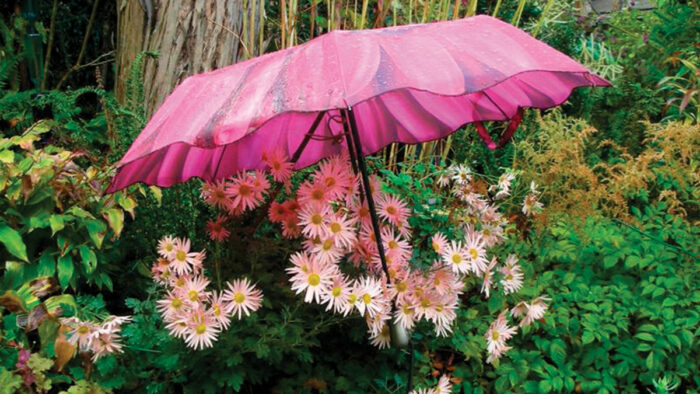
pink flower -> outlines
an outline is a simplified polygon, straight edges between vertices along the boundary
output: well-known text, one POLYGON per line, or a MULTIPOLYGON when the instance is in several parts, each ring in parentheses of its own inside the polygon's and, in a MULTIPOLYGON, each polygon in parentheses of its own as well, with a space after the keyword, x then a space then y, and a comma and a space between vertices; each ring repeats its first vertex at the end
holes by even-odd
POLYGON ((307 181, 300 185, 297 191, 297 198, 302 205, 307 204, 311 204, 326 205, 330 201, 331 197, 328 187, 324 183, 307 181))
POLYGON ((275 181, 283 183, 287 181, 291 176, 294 163, 290 162, 286 154, 279 149, 275 149, 264 153, 262 159, 269 167, 269 171, 275 181))
POLYGON ((325 291, 321 295, 322 303, 327 303, 326 311, 331 310, 335 313, 341 313, 345 314, 348 307, 348 300, 350 293, 350 286, 346 277, 342 274, 338 274, 333 277, 331 283, 325 291))
POLYGON ((323 292, 333 283, 333 279, 337 274, 337 267, 322 263, 315 259, 310 259, 302 254, 297 254, 297 258, 302 259, 297 263, 304 264, 306 269, 300 269, 292 271, 294 275, 289 279, 292 283, 292 290, 299 294, 305 291, 305 296, 304 301, 308 303, 314 302, 321 303, 323 292))
POLYGON ((392 224, 398 226, 402 223, 406 223, 408 218, 410 215, 410 209, 408 209, 406 203, 394 196, 388 194, 377 200, 377 207, 378 215, 392 224))
POLYGON ((223 210, 228 210, 231 206, 232 202, 229 197, 226 191, 226 187, 227 183, 225 179, 212 182, 203 182, 201 190, 201 196, 205 202, 215 208, 223 210))
POLYGON ((335 242, 333 238, 327 237, 329 238, 321 239, 320 242, 313 248, 312 252, 316 260, 320 263, 324 265, 332 265, 337 263, 342 258, 343 254, 342 250, 337 247, 335 242))
POLYGON ((465 274, 471 269, 470 261, 465 250, 460 242, 451 241, 449 245, 445 247, 442 256, 441 256, 446 265, 451 266, 454 273, 461 274, 465 274))
POLYGON ((545 301, 550 301, 551 299, 544 297, 538 297, 528 304, 529 303, 523 301, 519 303, 511 309, 511 315, 514 317, 519 317, 524 315, 524 317, 519 324, 522 327, 532 324, 536 320, 541 319, 544 315, 548 307, 545 301))
POLYGON ((224 292, 218 292, 214 291, 211 295, 210 307, 212 311, 213 317, 217 324, 223 329, 228 329, 232 316, 231 311, 232 305, 227 300, 224 292))
POLYGON ((468 231, 466 236, 464 249, 469 260, 471 270, 477 275, 486 270, 487 259, 486 258, 486 251, 480 233, 473 231, 468 231))
POLYGON ((388 324, 384 323, 376 334, 370 336, 370 343, 380 349, 389 348, 391 341, 391 336, 390 327, 388 324))
POLYGON ((191 272, 193 267, 196 263, 197 253, 190 253, 190 243, 189 239, 182 239, 176 238, 174 242, 174 251, 172 255, 171 267, 176 274, 181 275, 191 272))
POLYGON ((270 206, 268 213, 269 220, 274 223, 280 223, 284 221, 289 215, 289 211, 284 204, 279 203, 275 201, 273 201, 270 206))
POLYGON ((216 220, 217 221, 208 220, 206 225, 209 236, 211 240, 215 241, 220 242, 226 239, 230 234, 230 232, 224 225, 226 221, 226 217, 222 215, 219 215, 216 220))
POLYGON ((520 267, 517 262, 517 256, 510 254, 506 260, 505 265, 501 267, 500 272, 505 276, 501 280, 501 284, 503 285, 505 294, 509 294, 518 291, 522 287, 524 275, 521 271, 520 267))
POLYGON ((336 247, 348 249, 351 248, 357 239, 354 225, 356 220, 348 218, 344 215, 336 213, 330 215, 326 224, 326 237, 332 238, 336 247))
POLYGON ((314 183, 325 185, 326 191, 330 199, 335 199, 341 197, 347 189, 351 181, 349 178, 350 174, 346 172, 346 166, 340 165, 337 159, 330 159, 321 163, 317 171, 313 175, 314 183))
POLYGON ((431 239, 431 245, 434 251, 438 254, 442 254, 445 248, 448 244, 448 241, 444 234, 443 234, 439 232, 435 234, 434 234, 432 238, 431 239))
POLYGON ((319 204, 311 203, 305 205, 299 214, 299 226, 303 226, 302 232, 307 238, 322 237, 326 235, 328 231, 326 224, 331 212, 330 208, 325 204, 319 204))
POLYGON ((239 320, 242 314, 249 316, 251 313, 256 311, 261 306, 262 298, 262 292, 250 283, 248 279, 244 278, 245 279, 237 279, 228 283, 228 290, 224 291, 223 299, 230 302, 231 315, 236 315, 239 320))
POLYGON ((191 347, 195 350, 213 346, 213 342, 217 340, 217 337, 221 330, 218 325, 211 309, 205 309, 199 307, 192 310, 192 311, 187 318, 187 335, 185 339, 187 346, 191 347))
POLYGON ((185 286, 182 292, 183 297, 190 302, 197 303, 202 302, 208 299, 210 293, 205 290, 209 283, 209 280, 202 276, 194 276, 187 279, 185 286))
POLYGON ((497 259, 494 257, 489 264, 486 269, 483 273, 483 280, 481 290, 482 293, 484 293, 486 298, 490 298, 490 289, 492 285, 493 279, 493 269, 497 263, 497 259))
POLYGON ((362 316, 365 315, 365 311, 369 317, 372 317, 386 307, 388 301, 383 294, 380 282, 376 279, 367 276, 359 278, 361 279, 356 283, 356 293, 358 298, 355 305, 362 316))
POLYGON ((240 173, 231 179, 229 184, 226 189, 226 192, 230 197, 232 201, 232 207, 235 209, 247 210, 256 208, 262 201, 262 195, 257 193, 256 192, 255 179, 247 173, 240 173))
POLYGON ((173 317, 182 312, 185 306, 185 300, 183 296, 177 295, 173 292, 168 292, 165 298, 157 301, 156 304, 157 309, 161 314, 164 320, 169 320, 173 317))
POLYGON ((166 236, 160 240, 158 244, 158 254, 164 258, 171 259, 174 257, 175 249, 175 239, 171 236, 166 236))
POLYGON ((395 323, 399 325, 406 330, 411 330, 414 326, 416 321, 415 310, 412 304, 408 302, 398 304, 394 312, 394 319, 395 323))
POLYGON ((510 347, 506 346, 506 341, 512 337, 517 332, 517 328, 507 326, 506 316, 507 310, 504 310, 493 323, 492 321, 489 329, 485 335, 485 339, 487 340, 487 349, 489 356, 487 359, 487 363, 491 363, 502 356, 510 347))
POLYGON ((448 295, 437 300, 432 304, 433 311, 430 315, 430 320, 434 323, 435 327, 436 335, 445 337, 452 332, 451 326, 456 317, 456 310, 458 306, 458 298, 454 295, 448 295))

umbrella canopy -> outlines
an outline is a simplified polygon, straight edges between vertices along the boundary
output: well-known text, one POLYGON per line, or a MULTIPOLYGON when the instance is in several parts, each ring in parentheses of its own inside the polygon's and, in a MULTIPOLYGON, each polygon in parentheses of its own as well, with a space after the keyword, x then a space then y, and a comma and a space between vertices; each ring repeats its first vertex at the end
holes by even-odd
POLYGON ((352 108, 362 142, 362 155, 370 154, 395 141, 411 144, 442 138, 468 123, 519 118, 519 109, 525 107, 546 108, 562 104, 576 87, 610 85, 577 62, 513 26, 488 16, 478 16, 454 21, 355 31, 333 31, 301 45, 255 58, 218 70, 189 77, 178 86, 159 108, 118 165, 118 170, 109 191, 117 190, 136 182, 166 186, 195 177, 211 180, 229 177, 239 171, 264 168, 262 152, 280 149, 291 157, 298 149, 312 125, 316 125, 314 135, 296 161, 295 168, 302 168, 346 149, 341 111, 352 108))

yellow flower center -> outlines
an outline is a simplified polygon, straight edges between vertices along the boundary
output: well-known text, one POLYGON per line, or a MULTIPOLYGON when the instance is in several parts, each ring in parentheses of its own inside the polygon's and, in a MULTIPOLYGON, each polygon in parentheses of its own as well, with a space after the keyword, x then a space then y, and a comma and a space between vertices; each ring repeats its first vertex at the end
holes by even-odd
POLYGON ((420 303, 423 308, 427 308, 430 307, 431 304, 429 299, 425 298, 422 298, 420 303))
POLYGON ((402 281, 396 284, 396 288, 397 292, 401 293, 407 290, 408 287, 406 283, 402 281))
POLYGON ((494 341, 498 340, 499 336, 499 334, 497 330, 493 330, 491 336, 493 340, 494 341))
POLYGON ((187 256, 185 251, 183 250, 178 250, 175 255, 175 259, 180 262, 184 262, 186 260, 187 256))
POLYGON ((82 325, 78 328, 77 332, 81 335, 84 335, 88 333, 89 333, 89 329, 86 325, 82 325))
POLYGON ((216 316, 220 316, 221 314, 221 309, 219 305, 214 305, 213 307, 214 315, 216 316))
POLYGON ((174 298, 171 302, 171 306, 173 309, 177 309, 181 308, 183 304, 182 300, 178 298, 174 298))
POLYGON ((462 262, 462 258, 461 255, 457 254, 453 254, 452 257, 452 262, 455 264, 460 264, 462 262))
POLYGON ((330 176, 324 179, 324 182, 327 187, 332 187, 337 183, 335 178, 330 176))
POLYGON ((240 186, 239 184, 238 194, 242 197, 247 197, 251 195, 252 194, 252 190, 249 185, 241 184, 240 186))
POLYGON ((330 225, 330 229, 332 233, 336 234, 340 232, 341 232, 342 228, 340 224, 337 222, 332 222, 330 225))
POLYGON ((308 276, 308 284, 312 286, 318 286, 320 283, 321 279, 319 275, 315 273, 312 274, 308 276))
POLYGON ((432 245, 432 247, 436 253, 437 252, 440 250, 440 247, 438 243, 437 242, 433 242, 432 245))
POLYGON ((469 251, 470 254, 473 260, 478 258, 478 251, 474 248, 470 248, 469 251))
POLYGON ((328 239, 324 241, 322 245, 322 249, 327 252, 331 250, 333 246, 333 241, 329 239, 328 239))
POLYGON ((188 298, 192 301, 197 301, 199 297, 198 292, 195 290, 190 290, 188 293, 188 298))
POLYGON ((350 305, 354 305, 356 303, 357 299, 357 295, 355 294, 351 294, 349 297, 348 302, 350 305))
POLYGON ((316 213, 312 215, 310 219, 310 222, 315 225, 318 225, 322 224, 323 219, 321 215, 318 213, 316 213))
POLYGON ((395 240, 390 240, 388 244, 389 249, 394 249, 398 248, 399 245, 398 244, 395 240))
POLYGON ((437 312, 442 312, 444 308, 444 306, 442 304, 438 304, 435 308, 437 312))
POLYGON ((236 292, 233 298, 233 300, 238 304, 242 304, 245 300, 246 299, 245 295, 241 292, 236 292))
POLYGON ((339 297, 341 293, 342 289, 339 287, 337 286, 332 289, 332 296, 335 297, 339 297))
POLYGON ((511 274, 507 274, 509 275, 506 275, 505 279, 508 281, 514 280, 513 279, 513 275, 511 274))
POLYGON ((175 287, 183 287, 185 284, 185 279, 183 278, 178 278, 175 283, 175 287))
POLYGON ((372 299, 371 295, 367 293, 365 293, 362 297, 363 302, 367 305, 369 305, 371 303, 372 299))
POLYGON ((202 323, 201 323, 197 325, 195 329, 196 334, 201 335, 205 333, 206 331, 206 325, 202 323))
POLYGON ((172 244, 166 244, 164 247, 165 251, 170 252, 174 249, 174 245, 172 244))
POLYGON ((392 206, 388 206, 386 209, 387 213, 390 215, 394 215, 398 212, 397 211, 396 207, 392 206))
POLYGON ((311 193, 311 198, 314 200, 320 201, 323 200, 324 195, 324 191, 320 189, 314 189, 311 193))

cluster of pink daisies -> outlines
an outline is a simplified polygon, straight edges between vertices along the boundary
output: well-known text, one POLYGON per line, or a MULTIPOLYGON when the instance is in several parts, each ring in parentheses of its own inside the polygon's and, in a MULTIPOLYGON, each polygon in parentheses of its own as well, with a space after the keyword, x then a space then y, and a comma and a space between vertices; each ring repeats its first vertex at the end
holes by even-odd
MULTIPOLYGON (((382 190, 381 180, 374 174, 370 179, 370 188, 377 206, 381 229, 380 233, 389 271, 389 280, 384 276, 367 203, 362 192, 360 177, 353 170, 348 156, 338 155, 322 161, 310 177, 299 186, 292 198, 284 202, 271 202, 268 219, 281 225, 283 235, 291 239, 303 237, 303 249, 290 257, 291 267, 287 268, 294 292, 303 295, 305 302, 323 304, 326 310, 346 316, 355 312, 365 318, 371 343, 381 348, 389 347, 391 339, 390 323, 410 332, 421 319, 431 323, 437 336, 448 336, 452 328, 466 276, 482 278, 481 292, 488 298, 492 289, 499 288, 506 294, 513 293, 522 287, 524 275, 516 257, 511 254, 501 265, 496 257, 487 258, 487 249, 504 241, 506 221, 495 202, 508 196, 516 174, 507 171, 489 191, 492 195, 480 194, 476 189, 471 170, 463 165, 450 166, 437 178, 437 184, 462 203, 458 213, 464 224, 451 233, 450 240, 445 234, 437 233, 431 239, 436 258, 428 271, 412 269, 409 262, 413 254, 411 227, 408 220, 412 212, 403 200, 382 190)), ((212 239, 222 239, 229 235, 224 225, 228 218, 261 205, 270 186, 269 176, 291 189, 289 179, 293 165, 284 154, 277 151, 264 154, 267 170, 241 173, 226 180, 204 184, 202 196, 207 203, 226 213, 207 225, 212 239)), ((513 316, 526 316, 523 321, 537 319, 546 309, 543 299, 514 309, 513 316)), ((522 210, 527 215, 533 214, 541 207, 534 184, 522 210)), ((489 346, 489 362, 499 357, 508 349, 505 343, 511 331, 505 330, 498 346, 489 346)))
POLYGON ((132 319, 130 317, 110 316, 100 324, 89 321, 83 321, 76 317, 64 318, 61 319, 61 324, 68 329, 67 334, 67 341, 72 344, 77 346, 80 352, 88 353, 92 353, 92 360, 96 361, 104 355, 115 353, 122 352, 122 346, 120 342, 120 336, 121 326, 132 319))
POLYGON ((243 315, 248 316, 262 305, 262 292, 254 287, 247 279, 237 279, 227 283, 227 291, 211 291, 206 289, 210 282, 203 274, 202 267, 206 252, 190 252, 190 240, 167 236, 159 241, 158 250, 160 257, 152 267, 154 280, 168 289, 165 297, 157 302, 157 308, 171 334, 177 338, 184 338, 186 345, 195 349, 213 346, 220 332, 228 328, 233 317, 241 319, 243 315))

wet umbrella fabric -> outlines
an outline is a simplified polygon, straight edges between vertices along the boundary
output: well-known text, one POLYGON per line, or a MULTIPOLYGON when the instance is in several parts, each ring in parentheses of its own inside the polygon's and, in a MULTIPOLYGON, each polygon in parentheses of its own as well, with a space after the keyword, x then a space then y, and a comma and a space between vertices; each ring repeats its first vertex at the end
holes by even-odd
POLYGON ((263 169, 262 152, 280 148, 291 157, 298 151, 295 168, 299 169, 347 149, 343 117, 351 107, 362 144, 362 155, 370 154, 393 142, 416 143, 443 138, 467 123, 500 120, 519 119, 521 107, 548 108, 563 103, 575 88, 583 86, 605 86, 609 84, 572 59, 509 24, 485 15, 453 21, 356 31, 333 31, 301 45, 255 58, 224 68, 186 78, 162 104, 120 162, 109 192, 137 182, 167 187, 195 176, 208 180, 230 177, 240 170, 263 169), (314 124, 314 138, 305 137, 314 124), (304 150, 298 149, 306 139, 304 150))

